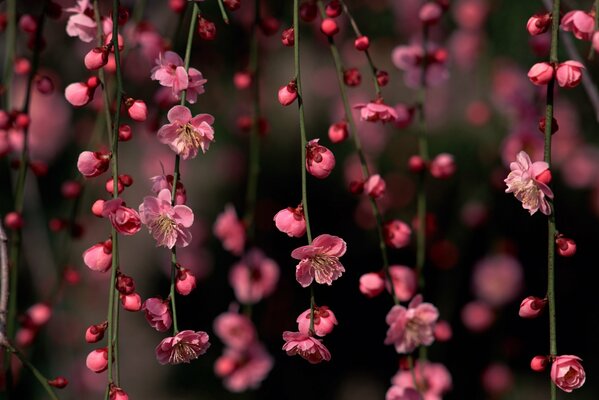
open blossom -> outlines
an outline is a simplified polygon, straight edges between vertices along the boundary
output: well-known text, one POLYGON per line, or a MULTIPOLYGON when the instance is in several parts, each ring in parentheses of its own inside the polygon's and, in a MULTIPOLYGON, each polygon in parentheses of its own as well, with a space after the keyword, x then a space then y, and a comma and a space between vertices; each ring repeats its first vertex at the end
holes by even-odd
POLYGON ((286 351, 289 356, 298 355, 298 354, 312 364, 316 364, 325 361, 330 361, 332 355, 320 340, 300 332, 295 332, 285 331, 283 334, 283 339, 285 342, 282 349, 286 351))
POLYGON ((66 30, 67 34, 72 37, 79 37, 80 40, 87 43, 91 42, 95 38, 97 25, 93 16, 93 10, 89 0, 78 0, 76 6, 67 8, 65 10, 66 12, 73 13, 68 20, 66 30))
POLYGON ((172 51, 168 51, 162 54, 161 53, 156 61, 156 65, 151 72, 151 79, 159 81, 160 85, 172 88, 172 92, 173 96, 180 100, 182 90, 188 90, 187 95, 187 101, 193 105, 196 101, 197 95, 204 92, 204 85, 207 81, 197 69, 191 68, 186 72, 183 61, 179 55, 172 51))
POLYGON ((353 107, 360 111, 360 116, 361 120, 371 122, 377 122, 379 121, 383 123, 392 122, 397 119, 398 115, 394 108, 389 106, 385 104, 381 101, 376 101, 365 104, 358 104, 353 107))
POLYGON ((139 214, 134 210, 125 206, 125 204, 123 200, 119 198, 105 201, 103 205, 102 216, 109 219, 113 226, 115 227, 116 231, 124 235, 132 235, 138 232, 141 227, 141 222, 139 214))
POLYGON ((159 192, 158 197, 148 196, 144 197, 144 201, 139 207, 139 211, 141 220, 148 228, 150 232, 157 241, 157 246, 164 246, 171 249, 175 246, 184 247, 190 243, 192 236, 189 229, 193 223, 194 219, 193 211, 188 207, 184 205, 171 206, 171 192, 167 189, 163 189, 159 192))
POLYGON ((172 326, 172 319, 169 307, 169 301, 158 298, 149 298, 143 303, 142 308, 145 314, 145 317, 151 327, 160 332, 165 332, 172 326))
POLYGON ((386 321, 389 326, 384 344, 393 344, 399 354, 405 354, 410 353, 419 346, 424 345, 429 346, 434 340, 434 327, 439 315, 437 308, 431 304, 422 302, 422 296, 417 295, 410 303, 407 309, 400 305, 394 305, 386 317, 386 321))
MULTIPOLYGON (((322 337, 332 332, 333 329, 338 323, 334 314, 327 306, 314 306, 314 333, 318 336, 322 337)), ((308 309, 299 315, 296 321, 298 324, 298 328, 299 332, 309 335, 311 309, 308 309)))
POLYGON ((518 153, 516 161, 510 164, 511 171, 506 179, 504 180, 507 185, 506 193, 514 193, 515 197, 521 202, 524 209, 528 210, 531 215, 540 210, 543 214, 547 215, 551 214, 551 208, 546 198, 553 199, 553 193, 547 185, 551 177, 548 164, 542 161, 532 162, 530 158, 526 152, 522 151, 518 153))
POLYGON ((183 363, 188 363, 192 360, 197 358, 205 353, 210 346, 208 334, 202 331, 195 332, 191 330, 185 330, 178 333, 174 336, 163 339, 155 349, 157 360, 161 365, 169 364, 173 365, 183 363))
POLYGON ((276 288, 279 276, 279 266, 275 261, 265 256, 263 252, 257 248, 253 248, 237 263, 231 269, 229 273, 229 283, 233 288, 238 301, 245 304, 254 304, 273 293, 276 288))
POLYGON ((400 370, 392 379, 393 385, 405 388, 414 388, 414 379, 419 390, 422 390, 422 396, 423 400, 442 400, 444 394, 452 388, 452 378, 448 370, 443 364, 426 362, 420 364, 417 360, 414 367, 415 380, 410 370, 400 370))
POLYGON ((176 105, 169 110, 167 117, 170 123, 163 126, 158 130, 157 135, 160 142, 168 145, 177 154, 181 156, 184 160, 196 157, 199 149, 204 153, 209 149, 210 143, 214 141, 214 131, 212 126, 214 119, 210 114, 199 114, 193 118, 190 110, 186 106, 176 105))
POLYGON ((302 287, 308 287, 315 279, 317 283, 331 285, 333 281, 339 278, 345 270, 339 259, 346 251, 346 243, 340 237, 324 234, 315 238, 311 245, 303 246, 296 249, 291 253, 291 257, 296 259, 301 260, 296 267, 296 279, 302 287))
POLYGON ((565 31, 571 31, 576 38, 583 40, 590 40, 595 30, 595 24, 594 17, 588 13, 580 10, 573 10, 568 12, 562 17, 560 27, 565 31))
POLYGON ((553 362, 550 375, 553 382, 561 389, 566 392, 570 392, 581 387, 585 383, 586 375, 584 370, 580 362, 582 360, 578 357, 573 355, 563 355, 561 356, 557 356, 553 362))
POLYGON ((235 209, 230 203, 225 206, 225 211, 218 215, 213 228, 215 236, 221 241, 224 248, 234 254, 238 256, 242 254, 245 244, 245 227, 242 221, 238 219, 235 209))
POLYGON ((272 358, 261 343, 254 342, 246 349, 242 350, 231 348, 225 349, 224 354, 217 359, 214 367, 216 375, 224 379, 224 384, 227 389, 233 392, 241 392, 250 389, 256 389, 266 377, 272 368, 274 363, 272 358))

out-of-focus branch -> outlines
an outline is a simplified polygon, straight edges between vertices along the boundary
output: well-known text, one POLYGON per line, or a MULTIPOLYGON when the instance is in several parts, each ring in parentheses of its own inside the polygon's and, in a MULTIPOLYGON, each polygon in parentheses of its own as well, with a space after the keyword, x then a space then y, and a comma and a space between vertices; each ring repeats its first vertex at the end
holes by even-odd
POLYGON ((6 317, 8 304, 9 274, 8 267, 7 244, 7 236, 0 221, 0 342, 3 342, 6 337, 6 317))

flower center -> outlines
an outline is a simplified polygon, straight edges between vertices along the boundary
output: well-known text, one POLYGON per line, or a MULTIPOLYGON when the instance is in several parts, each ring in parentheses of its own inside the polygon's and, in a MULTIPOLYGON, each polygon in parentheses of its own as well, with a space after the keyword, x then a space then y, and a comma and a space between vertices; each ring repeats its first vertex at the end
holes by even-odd
POLYGON ((189 123, 179 127, 177 131, 179 138, 184 143, 185 147, 190 148, 196 148, 196 149, 200 147, 200 138, 197 132, 193 126, 189 123))
POLYGON ((177 225, 175 221, 166 215, 160 215, 156 220, 154 224, 154 229, 159 232, 161 236, 166 237, 170 236, 175 230, 177 225))
POLYGON ((338 257, 331 256, 327 255, 315 255, 312 260, 312 265, 316 271, 323 272, 331 271, 337 265, 338 261, 338 257))

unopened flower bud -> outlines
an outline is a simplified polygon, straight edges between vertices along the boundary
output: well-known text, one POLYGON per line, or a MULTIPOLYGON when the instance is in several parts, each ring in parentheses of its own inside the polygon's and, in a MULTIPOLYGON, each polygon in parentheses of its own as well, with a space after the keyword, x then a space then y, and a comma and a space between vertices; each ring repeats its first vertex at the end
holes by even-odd
POLYGON ((524 299, 521 303, 519 311, 519 316, 523 318, 536 318, 543 310, 547 302, 547 300, 532 296, 528 296, 528 297, 524 299))
POLYGON ((547 356, 544 356, 538 355, 533 357, 530 363, 530 366, 532 370, 536 372, 540 372, 544 371, 549 363, 549 360, 547 356))
POLYGON ((321 23, 321 24, 320 28, 322 33, 323 33, 327 36, 332 36, 339 32, 339 28, 336 22, 331 18, 325 18, 321 23))

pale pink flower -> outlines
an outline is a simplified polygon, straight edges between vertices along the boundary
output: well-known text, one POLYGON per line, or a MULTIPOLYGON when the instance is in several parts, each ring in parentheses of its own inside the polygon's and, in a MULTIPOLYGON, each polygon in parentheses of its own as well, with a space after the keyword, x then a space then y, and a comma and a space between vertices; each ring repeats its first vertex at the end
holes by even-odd
POLYGON ((595 24, 594 17, 588 13, 580 10, 574 10, 564 14, 561 20, 560 26, 563 30, 572 32, 575 37, 582 40, 590 40, 595 30, 595 24))
POLYGON ((296 259, 301 260, 296 267, 296 279, 302 287, 308 287, 315 279, 317 283, 331 285, 333 281, 339 278, 345 270, 339 259, 346 251, 346 243, 340 237, 324 234, 315 238, 311 245, 303 246, 296 249, 291 253, 291 257, 296 259))
POLYGON ((295 332, 285 331, 283 334, 283 339, 285 343, 281 349, 285 350, 289 356, 298 355, 298 354, 312 364, 316 364, 325 361, 330 361, 332 355, 320 340, 300 332, 295 332))
POLYGON ((319 139, 313 139, 308 142, 306 146, 306 169, 311 175, 319 179, 323 179, 329 176, 336 163, 334 155, 327 147, 318 144, 319 139))
POLYGON ((303 206, 300 204, 297 208, 289 207, 279 211, 273 218, 276 226, 278 230, 286 234, 290 237, 300 237, 304 235, 306 231, 306 224, 303 211, 303 206))
POLYGON ((142 309, 145 313, 145 317, 150 326, 160 332, 165 332, 172 326, 172 319, 168 300, 164 300, 160 298, 150 298, 143 302, 142 309))
POLYGON ((89 268, 94 271, 101 272, 105 272, 111 267, 112 261, 112 242, 109 240, 105 242, 100 242, 96 244, 84 251, 83 258, 85 265, 89 268))
POLYGON ((400 305, 394 305, 386 317, 386 321, 389 326, 384 344, 394 344, 397 353, 406 354, 410 353, 419 346, 423 345, 427 346, 433 343, 434 339, 434 327, 439 315, 437 308, 433 305, 429 303, 422 303, 422 296, 417 295, 410 303, 407 309, 400 305))
POLYGON ((144 197, 144 202, 139 206, 139 210, 141 221, 147 226, 149 231, 157 242, 157 246, 163 246, 171 249, 175 246, 182 247, 186 247, 191 241, 192 235, 189 229, 192 225, 194 220, 194 215, 192 210, 188 207, 184 205, 171 206, 171 192, 167 189, 162 189, 159 193, 157 197, 149 196, 144 197))
POLYGON ((450 178, 454 174, 456 170, 456 166, 455 161, 453 155, 446 153, 441 153, 431 160, 430 167, 430 172, 432 176, 438 179, 446 179, 450 178))
POLYGON ((385 288, 385 281, 383 278, 382 273, 373 272, 362 275, 359 280, 359 291, 367 297, 372 298, 378 296, 385 288))
POLYGON ((246 350, 252 343, 256 341, 257 335, 254 325, 249 317, 233 312, 226 312, 219 315, 214 321, 214 332, 227 347, 239 350, 246 350))
POLYGON ((394 108, 389 106, 385 104, 380 100, 372 102, 365 104, 356 104, 353 108, 360 110, 360 119, 364 121, 373 122, 377 122, 379 121, 383 123, 392 122, 397 119, 398 115, 394 108))
POLYGON ((78 0, 75 7, 66 8, 65 11, 73 14, 68 18, 66 29, 67 34, 72 37, 79 37, 80 40, 87 43, 91 42, 96 37, 96 28, 97 26, 93 14, 93 10, 89 0, 78 0))
POLYGON ((208 334, 202 331, 195 332, 191 330, 185 330, 178 333, 174 336, 163 339, 155 349, 157 359, 159 363, 163 365, 168 364, 174 365, 182 363, 188 363, 192 360, 197 358, 205 353, 210 346, 208 334))
POLYGON ((232 267, 229 273, 229 282, 235 291, 235 295, 238 301, 245 304, 253 304, 272 294, 276 288, 279 276, 279 266, 275 261, 265 256, 263 252, 256 248, 251 248, 241 260, 232 267))
POLYGON ((87 178, 95 177, 100 175, 108 169, 110 160, 110 155, 106 153, 99 152, 83 151, 78 158, 77 167, 80 173, 87 178))
POLYGON ((160 142, 168 145, 173 151, 184 159, 195 158, 200 148, 204 154, 209 149, 210 143, 214 141, 214 131, 212 126, 214 119, 210 114, 199 114, 193 118, 190 110, 186 106, 176 105, 169 110, 167 117, 170 123, 163 126, 159 129, 157 135, 160 142))
MULTIPOLYGON (((318 336, 322 337, 332 332, 333 329, 338 323, 334 314, 327 306, 314 306, 314 333, 318 336)), ((298 331, 309 336, 310 334, 310 322, 311 310, 308 309, 299 315, 296 321, 298 324, 298 331)))
POLYGON ((243 251, 245 244, 246 235, 245 232, 245 227, 242 221, 238 219, 235 209, 231 204, 227 204, 224 211, 216 219, 213 230, 216 237, 221 241, 224 248, 235 255, 239 256, 243 251))
MULTIPOLYGON (((151 189, 154 194, 158 195, 162 189, 167 189, 172 193, 172 187, 174 180, 173 175, 158 175, 150 178, 152 185, 151 189)), ((175 204, 182 205, 186 203, 186 190, 183 184, 179 178, 176 187, 175 200, 175 204)))
MULTIPOLYGON (((413 269, 402 265, 393 265, 389 267, 389 272, 393 285, 395 296, 401 301, 408 301, 415 295, 417 288, 416 274, 413 269)), ((392 291, 388 281, 386 282, 387 290, 392 291)))
POLYGON ((214 367, 216 375, 224 379, 224 384, 227 389, 233 392, 241 392, 250 389, 256 389, 266 377, 272 368, 274 363, 272 358, 261 343, 254 342, 251 346, 244 350, 229 348, 225 349, 224 354, 217 359, 214 367))
MULTIPOLYGON (((426 362, 421 365, 417 360, 414 367, 415 380, 419 390, 423 390, 422 395, 423 400, 442 400, 444 394, 452 389, 452 379, 450 373, 443 364, 426 362)), ((400 387, 409 388, 414 388, 414 379, 410 370, 400 370, 392 379, 392 384, 400 387)))
POLYGON ((582 78, 582 70, 585 68, 583 64, 579 62, 571 60, 569 60, 559 64, 556 69, 556 81, 560 87, 572 88, 577 86, 581 82, 582 78))
POLYGON ((130 208, 126 207, 124 201, 120 198, 104 201, 103 207, 102 216, 109 219, 113 226, 115 227, 116 231, 124 235, 132 235, 138 232, 141 227, 141 221, 138 212, 130 208))
POLYGON ((421 400, 420 394, 415 389, 408 387, 402 387, 394 385, 388 389, 386 393, 385 400, 421 400))
POLYGON ((561 356, 557 356, 553 362, 550 375, 552 380, 556 386, 566 392, 570 392, 581 387, 585 383, 586 375, 580 361, 582 361, 579 357, 572 355, 563 355, 561 356))
POLYGON ((163 86, 172 88, 173 95, 180 96, 181 91, 187 89, 189 81, 187 71, 185 70, 183 61, 179 55, 171 51, 167 51, 164 53, 159 54, 159 58, 155 60, 156 64, 151 71, 151 79, 156 80, 163 86))
POLYGON ((479 299, 483 300, 492 306, 497 307, 505 305, 513 300, 519 295, 523 285, 523 274, 522 267, 518 261, 511 256, 504 254, 499 254, 484 258, 475 265, 472 280, 474 292, 479 299))
POLYGON ((530 69, 528 73, 528 77, 533 84, 538 85, 545 85, 549 83, 553 79, 554 73, 554 67, 547 62, 541 62, 533 65, 530 69))
POLYGON ((191 104, 195 104, 197 100, 197 95, 204 93, 204 85, 207 81, 203 76, 201 72, 194 68, 190 68, 188 71, 188 78, 189 80, 186 99, 191 104))
POLYGON ((551 207, 545 197, 553 199, 553 193, 546 183, 548 183, 547 174, 549 167, 547 163, 542 161, 532 162, 530 158, 526 152, 522 151, 518 153, 516 161, 510 164, 511 171, 508 176, 504 181, 507 185, 506 193, 513 193, 518 200, 522 202, 522 206, 532 215, 539 210, 546 215, 551 214, 551 207))

